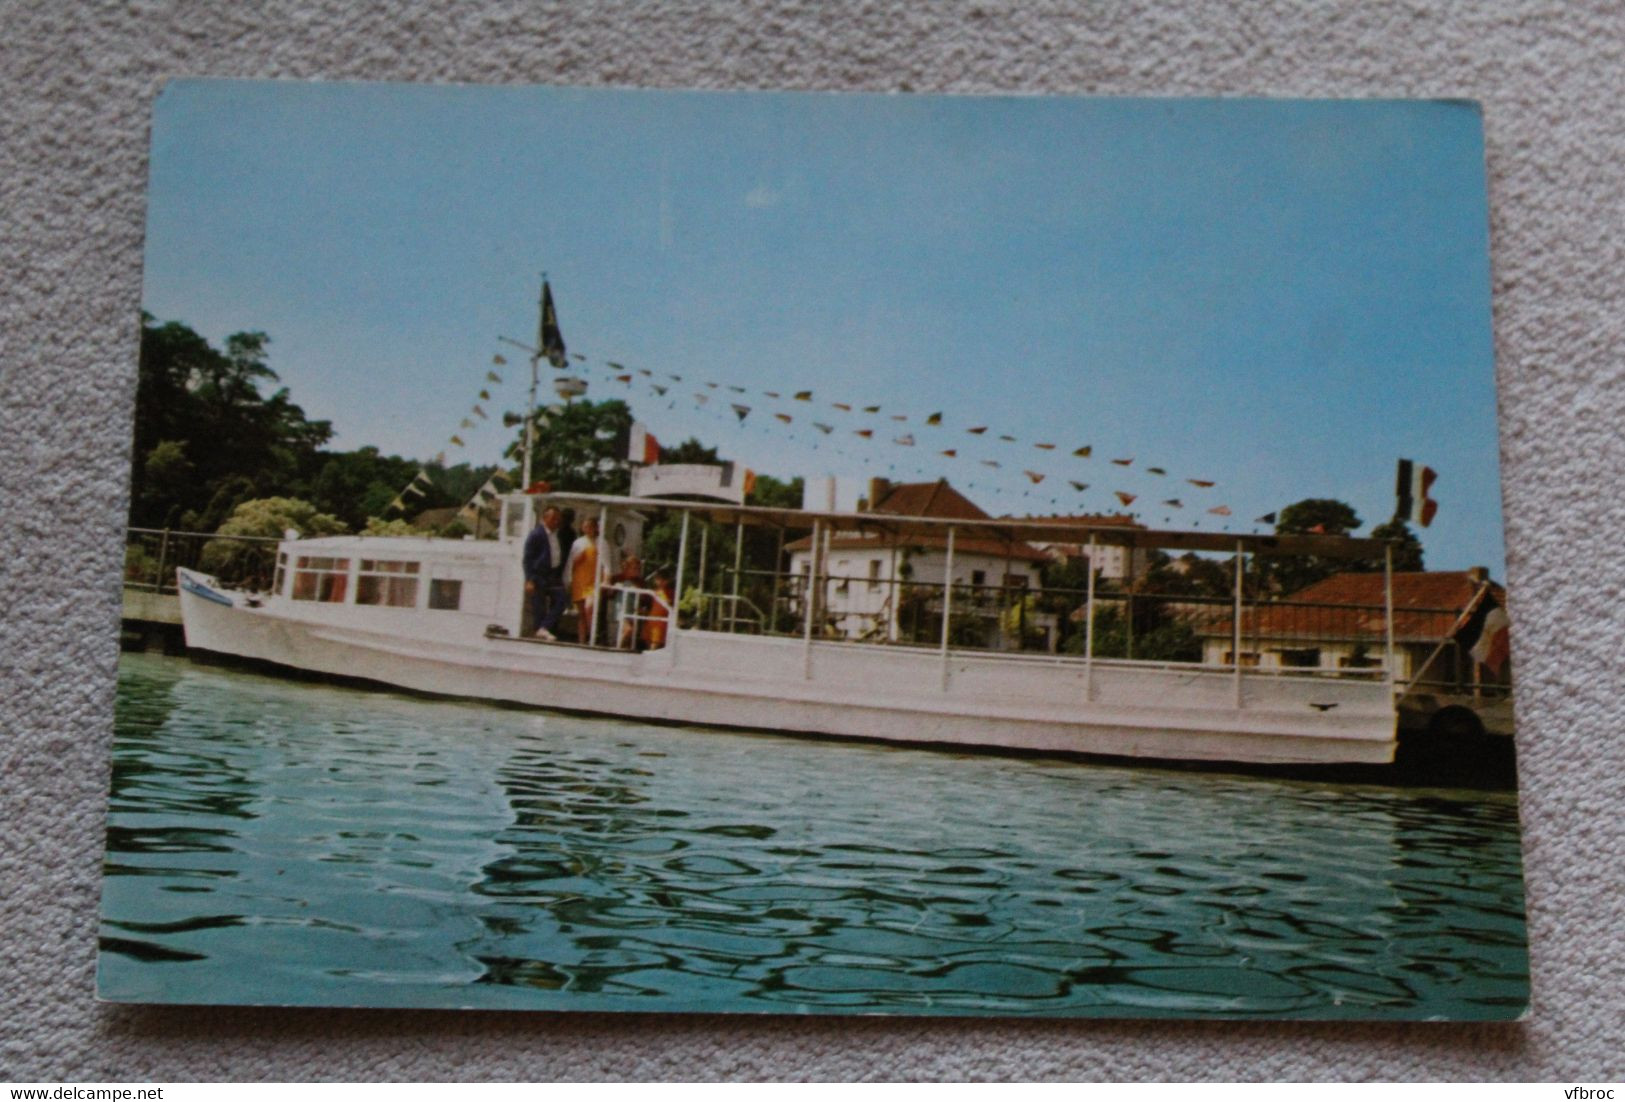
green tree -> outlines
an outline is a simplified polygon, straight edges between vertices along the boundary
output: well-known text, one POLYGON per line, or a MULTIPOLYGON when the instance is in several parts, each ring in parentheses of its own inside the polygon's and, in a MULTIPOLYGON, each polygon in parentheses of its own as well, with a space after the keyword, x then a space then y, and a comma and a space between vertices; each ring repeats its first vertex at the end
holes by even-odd
POLYGON ((717 464, 721 462, 716 448, 702 444, 697 438, 692 437, 672 447, 661 448, 660 462, 668 464, 717 464))
POLYGON ((263 541, 281 539, 289 528, 306 537, 341 534, 348 530, 342 521, 328 514, 321 513, 310 502, 282 497, 241 501, 217 531, 217 537, 205 544, 200 557, 200 567, 225 581, 233 583, 250 582, 261 584, 269 581, 274 560, 275 544, 263 541))
MULTIPOLYGON (((1276 527, 1277 534, 1318 534, 1346 537, 1361 525, 1360 518, 1352 507, 1336 499, 1305 499, 1285 507, 1279 512, 1276 527)), ((1284 555, 1264 560, 1260 565, 1260 572, 1267 587, 1278 594, 1291 595, 1334 574, 1358 567, 1350 561, 1311 555, 1284 555)))
MULTIPOLYGON (((548 480, 556 490, 585 493, 626 494, 631 487, 625 449, 632 422, 632 413, 624 401, 615 399, 598 402, 583 400, 537 412, 531 478, 548 480)), ((522 459, 523 430, 509 453, 522 459)))
POLYGON ((160 323, 144 313, 137 385, 131 523, 148 526, 172 525, 188 514, 194 523, 217 524, 241 501, 288 492, 305 475, 318 448, 332 436, 330 423, 309 420, 283 387, 265 397, 260 386, 277 381, 267 362, 268 337, 258 332, 233 333, 219 350, 180 321, 160 323))
MULTIPOLYGON (((1393 567, 1394 571, 1417 572, 1425 570, 1423 547, 1420 540, 1402 520, 1395 518, 1374 527, 1369 535, 1373 538, 1398 541, 1393 549, 1393 567)), ((1380 557, 1368 563, 1361 563, 1362 569, 1369 572, 1384 570, 1384 562, 1380 557)))

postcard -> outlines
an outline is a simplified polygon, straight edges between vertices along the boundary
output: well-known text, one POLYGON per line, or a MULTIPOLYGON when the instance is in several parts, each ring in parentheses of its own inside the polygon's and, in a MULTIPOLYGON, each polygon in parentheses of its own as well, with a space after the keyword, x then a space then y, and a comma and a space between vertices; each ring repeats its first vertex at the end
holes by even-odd
POLYGON ((618 1011, 1202 1018, 1517 1019, 1529 1001, 1494 386, 1483 121, 1474 103, 816 94, 174 80, 156 98, 98 984, 118 1002, 618 1011))

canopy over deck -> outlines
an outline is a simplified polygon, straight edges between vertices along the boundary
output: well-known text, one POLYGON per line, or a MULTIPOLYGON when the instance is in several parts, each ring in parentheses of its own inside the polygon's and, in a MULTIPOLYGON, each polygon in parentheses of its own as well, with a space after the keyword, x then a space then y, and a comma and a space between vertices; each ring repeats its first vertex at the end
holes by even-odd
POLYGON ((1091 525, 1086 522, 1004 518, 974 519, 907 516, 875 512, 839 512, 722 504, 707 502, 557 492, 541 495, 547 502, 576 508, 671 509, 692 513, 717 523, 760 526, 799 531, 812 529, 815 521, 836 531, 905 539, 912 537, 942 537, 949 528, 967 535, 1013 543, 1025 541, 1081 543, 1093 539, 1097 545, 1179 551, 1234 553, 1239 547, 1244 553, 1264 556, 1311 555, 1336 559, 1380 558, 1394 542, 1382 539, 1310 534, 1296 535, 1254 534, 1132 528, 1119 525, 1091 525))

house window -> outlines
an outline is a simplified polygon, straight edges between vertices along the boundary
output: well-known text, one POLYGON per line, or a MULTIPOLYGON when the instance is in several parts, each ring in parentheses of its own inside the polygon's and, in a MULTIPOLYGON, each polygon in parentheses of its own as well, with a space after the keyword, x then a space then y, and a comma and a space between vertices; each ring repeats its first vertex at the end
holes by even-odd
POLYGON ((881 574, 882 562, 878 559, 870 559, 868 565, 868 589, 871 593, 881 590, 881 574))
POLYGON ((838 560, 835 564, 835 593, 842 595, 847 594, 850 580, 846 573, 849 567, 849 560, 838 560))
POLYGON ((283 586, 287 562, 287 556, 285 552, 279 552, 277 558, 272 589, 273 594, 282 594, 283 586))
POLYGON ((1027 575, 1023 574, 1005 574, 1003 577, 1003 584, 1005 588, 1009 588, 1026 589, 1029 583, 1029 579, 1027 575))
POLYGON ((376 605, 411 608, 416 606, 420 563, 411 561, 377 560, 362 559, 360 563, 357 582, 356 601, 357 605, 376 605))
POLYGON ((986 584, 986 570, 973 570, 971 573, 971 584, 976 587, 980 587, 986 584))
POLYGON ((1319 648, 1304 648, 1300 649, 1284 648, 1280 653, 1282 667, 1303 668, 1318 668, 1321 664, 1321 652, 1319 648))
POLYGON ((459 610, 461 602, 462 579, 437 578, 431 580, 428 595, 428 607, 432 610, 459 610))
MULTIPOLYGON (((1242 652, 1240 666, 1245 667, 1256 667, 1260 665, 1260 655, 1256 652, 1242 652)), ((1234 651, 1225 651, 1223 657, 1223 665, 1235 665, 1234 651)))
POLYGON ((343 603, 346 597, 349 565, 348 558, 308 556, 298 556, 296 563, 291 599, 327 603, 343 603))

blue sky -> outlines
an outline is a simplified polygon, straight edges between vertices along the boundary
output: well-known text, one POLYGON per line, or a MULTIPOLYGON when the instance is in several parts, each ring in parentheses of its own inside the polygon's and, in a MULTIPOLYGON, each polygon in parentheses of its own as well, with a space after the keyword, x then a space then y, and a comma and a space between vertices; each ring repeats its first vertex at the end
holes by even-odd
MULTIPOLYGON (((533 339, 540 272, 549 274, 564 334, 594 397, 623 397, 664 443, 694 435, 767 474, 949 479, 993 513, 1119 511, 1115 490, 1137 495, 1132 511, 1152 525, 1254 531, 1253 518, 1308 496, 1345 499, 1370 526, 1392 513, 1395 459, 1409 456, 1438 470, 1439 517, 1423 535, 1430 568, 1503 567, 1482 136, 1477 108, 1453 102, 1196 100, 669 92, 494 87, 173 81, 155 105, 144 308, 216 339, 245 328, 270 333, 271 364, 308 414, 334 422, 337 446, 492 463, 510 437, 494 421, 460 432, 503 336, 533 339), (656 372, 629 388, 605 361, 656 372)), ((524 370, 514 354, 486 411, 523 408, 524 370)))

